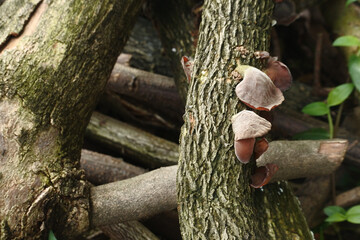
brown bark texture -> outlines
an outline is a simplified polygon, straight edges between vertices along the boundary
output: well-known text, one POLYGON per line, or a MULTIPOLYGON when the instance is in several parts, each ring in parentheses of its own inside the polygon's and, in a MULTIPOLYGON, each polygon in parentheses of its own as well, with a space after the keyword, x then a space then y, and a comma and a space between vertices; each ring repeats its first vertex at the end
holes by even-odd
POLYGON ((79 168, 80 153, 85 129, 97 100, 106 83, 118 55, 124 45, 142 1, 30 1, 6 0, 0 7, 0 139, 1 143, 0 170, 0 239, 37 239, 46 237, 50 228, 59 239, 71 239, 89 228, 89 186, 79 168))
POLYGON ((152 168, 177 164, 179 155, 178 150, 178 145, 174 143, 158 137, 147 132, 99 113, 94 111, 86 131, 86 136, 89 138, 120 152, 130 158, 135 162, 140 163, 148 167, 152 168))
POLYGON ((98 185, 122 180, 136 176, 142 174, 146 172, 146 170, 135 166, 125 162, 121 159, 112 157, 108 155, 98 153, 83 149, 81 152, 81 156, 80 163, 82 169, 84 169, 86 179, 93 184, 98 185))
POLYGON ((158 214, 164 211, 168 211, 176 208, 176 183, 175 174, 178 166, 171 166, 154 170, 136 177, 125 180, 98 186, 91 189, 92 215, 92 224, 95 226, 100 226, 122 222, 142 219, 158 214))
POLYGON ((248 64, 261 67, 261 62, 255 59, 253 53, 262 50, 268 50, 273 2, 264 0, 246 1, 223 2, 205 1, 203 9, 199 40, 196 52, 194 67, 186 104, 185 123, 182 129, 180 140, 180 155, 177 179, 178 187, 178 199, 181 230, 183 239, 311 239, 311 235, 297 201, 286 182, 271 184, 261 189, 253 189, 249 186, 251 172, 255 162, 245 165, 240 164, 235 158, 233 145, 234 135, 231 129, 231 116, 245 108, 237 98, 234 90, 238 81, 231 77, 231 73, 236 66, 236 60, 240 61, 242 65, 248 64), (245 55, 235 49, 241 46, 248 51, 245 55))

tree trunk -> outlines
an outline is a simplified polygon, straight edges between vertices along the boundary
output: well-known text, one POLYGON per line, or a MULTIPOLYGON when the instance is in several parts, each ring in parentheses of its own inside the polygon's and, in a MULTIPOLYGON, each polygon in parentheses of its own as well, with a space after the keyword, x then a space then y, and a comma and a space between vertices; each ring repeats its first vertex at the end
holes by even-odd
POLYGON ((97 100, 105 86, 117 57, 126 40, 142 1, 118 1, 114 0, 98 1, 29 1, 7 0, 0 7, 0 96, 0 141, 1 145, 0 168, 0 231, 1 239, 37 239, 46 237, 49 229, 53 229, 58 239, 72 239, 89 228, 89 185, 84 180, 84 173, 78 169, 81 149, 85 129, 97 100))
POLYGON ((236 66, 236 59, 240 60, 242 64, 249 64, 260 68, 261 62, 252 56, 255 51, 268 50, 273 4, 271 0, 251 0, 220 2, 207 0, 204 5, 199 41, 197 48, 192 78, 186 104, 185 123, 182 129, 178 175, 178 199, 181 229, 183 239, 312 239, 311 235, 297 201, 286 182, 282 182, 271 184, 261 189, 253 189, 249 186, 251 172, 254 167, 255 161, 246 165, 240 164, 236 159, 233 146, 234 137, 231 127, 231 116, 245 108, 235 96, 235 87, 238 82, 231 77, 231 73, 236 66), (250 52, 244 55, 235 49, 241 45, 250 52))

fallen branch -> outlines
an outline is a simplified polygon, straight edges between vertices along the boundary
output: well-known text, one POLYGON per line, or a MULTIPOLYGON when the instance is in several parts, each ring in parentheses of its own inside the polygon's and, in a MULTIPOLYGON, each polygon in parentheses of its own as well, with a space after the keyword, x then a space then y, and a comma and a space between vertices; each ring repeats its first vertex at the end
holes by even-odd
POLYGON ((125 155, 130 157, 135 161, 137 161, 151 168, 163 166, 173 165, 177 164, 179 154, 178 153, 178 145, 174 143, 148 133, 132 126, 96 112, 94 112, 92 116, 89 124, 86 130, 86 136, 115 150, 125 155))
POLYGON ((272 181, 285 180, 308 177, 328 175, 336 170, 340 165, 344 158, 347 147, 347 140, 336 139, 338 140, 321 140, 285 141, 274 141, 269 143, 269 149, 257 159, 257 166, 264 166, 268 163, 274 163, 279 166, 279 170, 275 174, 272 179, 272 181))
POLYGON ((92 215, 92 224, 95 226, 100 226, 129 221, 147 218, 156 214, 176 208, 176 176, 177 166, 171 166, 169 167, 161 168, 138 176, 130 179, 98 186, 91 189, 92 215))
POLYGON ((83 149, 81 153, 81 157, 80 162, 81 168, 84 169, 86 178, 87 180, 96 185, 122 180, 136 176, 147 172, 143 169, 127 163, 121 159, 112 157, 108 155, 98 153, 83 149))
POLYGON ((158 111, 162 115, 166 116, 177 122, 183 122, 181 117, 184 112, 184 107, 178 93, 173 79, 162 75, 156 74, 133 68, 122 65, 123 64, 116 63, 113 70, 107 85, 106 89, 112 92, 125 96, 130 97, 158 111))
POLYGON ((349 207, 360 203, 360 187, 356 187, 348 191, 344 192, 340 194, 336 197, 336 205, 344 207, 349 207))

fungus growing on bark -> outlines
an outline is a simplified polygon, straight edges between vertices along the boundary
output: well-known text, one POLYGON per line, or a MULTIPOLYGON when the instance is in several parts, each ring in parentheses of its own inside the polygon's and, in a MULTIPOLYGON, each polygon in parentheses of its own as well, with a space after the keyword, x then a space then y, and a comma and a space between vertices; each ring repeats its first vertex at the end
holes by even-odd
POLYGON ((268 65, 266 70, 265 71, 265 72, 273 82, 275 86, 281 90, 281 91, 285 91, 290 88, 290 87, 292 83, 292 76, 289 69, 288 68, 285 64, 279 61, 278 61, 276 57, 270 57, 268 61, 268 65))
POLYGON ((248 163, 254 150, 255 138, 265 135, 271 128, 271 123, 266 120, 267 119, 262 118, 255 113, 247 110, 243 110, 237 114, 232 117, 232 127, 235 134, 235 144, 234 142, 235 153, 239 161, 243 163, 248 163))
POLYGON ((266 59, 270 58, 270 54, 266 51, 258 51, 254 52, 254 55, 256 59, 266 59))
POLYGON ((190 82, 191 78, 192 70, 193 66, 193 62, 192 59, 186 56, 183 56, 181 59, 181 63, 186 76, 189 82, 190 82))
POLYGON ((251 176, 252 183, 249 185, 254 188, 259 188, 265 185, 270 181, 272 177, 277 171, 279 169, 277 165, 269 163, 264 166, 259 167, 255 169, 255 173, 251 176))
POLYGON ((258 69, 254 67, 248 66, 244 72, 244 77, 242 81, 236 86, 236 94, 241 101, 248 106, 254 109, 258 110, 262 110, 269 111, 275 107, 279 105, 284 101, 284 97, 280 89, 275 86, 273 82, 265 73, 258 69))
POLYGON ((257 141, 256 141, 254 149, 254 154, 255 159, 259 158, 268 148, 269 145, 267 140, 264 138, 261 139, 257 141))

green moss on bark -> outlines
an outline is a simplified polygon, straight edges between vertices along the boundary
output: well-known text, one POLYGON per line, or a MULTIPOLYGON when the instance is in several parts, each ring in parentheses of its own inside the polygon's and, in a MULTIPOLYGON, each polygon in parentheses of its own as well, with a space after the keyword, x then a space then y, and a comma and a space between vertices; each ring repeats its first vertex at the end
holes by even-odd
MULTIPOLYGON (((23 30, 31 25, 34 29, 29 33, 25 30, 21 32, 17 42, 7 41, 0 52, 0 104, 1 120, 0 135, 3 139, 6 153, 0 157, 2 164, 0 171, 4 177, 0 180, 0 187, 2 194, 0 198, 0 219, 9 231, 1 230, 1 234, 12 239, 36 239, 46 235, 48 227, 53 229, 60 239, 69 239, 74 238, 89 227, 89 185, 84 180, 84 173, 78 169, 81 149, 85 129, 97 100, 102 92, 118 55, 126 40, 142 1, 118 1, 112 0, 100 1, 42 1, 37 8, 24 7, 29 5, 34 6, 35 1, 13 1, 9 0, 0 6, 2 8, 8 6, 14 7, 9 9, 27 9, 23 15, 34 17, 40 14, 39 21, 34 23, 32 19, 23 21, 23 30)), ((19 27, 9 22, 0 24, 6 28, 0 28, 0 36, 8 34, 7 29, 15 29, 19 27)), ((0 12, 10 18, 11 14, 0 12)))

